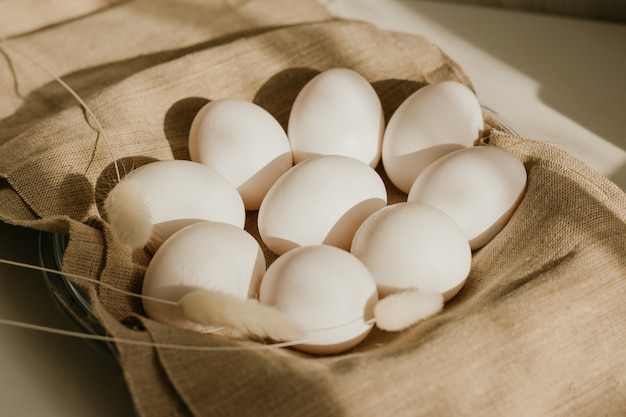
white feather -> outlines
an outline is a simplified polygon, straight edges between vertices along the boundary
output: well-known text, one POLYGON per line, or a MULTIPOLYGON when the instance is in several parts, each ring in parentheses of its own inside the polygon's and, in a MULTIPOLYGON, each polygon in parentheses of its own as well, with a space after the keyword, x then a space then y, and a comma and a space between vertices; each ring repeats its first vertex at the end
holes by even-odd
POLYGON ((412 289, 392 294, 380 300, 373 309, 377 327, 386 331, 399 331, 407 328, 415 324, 440 312, 443 307, 443 295, 438 293, 430 293, 422 292, 412 289))
POLYGON ((108 217, 108 221, 112 229, 114 236, 123 243, 134 248, 143 248, 150 239, 152 234, 152 226, 149 206, 143 198, 140 187, 132 181, 123 179, 110 191, 104 203, 104 208, 108 217))
POLYGON ((191 321, 208 326, 228 327, 249 335, 281 341, 290 341, 300 339, 305 335, 305 331, 280 310, 260 303, 254 299, 243 299, 217 291, 201 289, 185 294, 179 301, 179 307, 183 315, 191 321))

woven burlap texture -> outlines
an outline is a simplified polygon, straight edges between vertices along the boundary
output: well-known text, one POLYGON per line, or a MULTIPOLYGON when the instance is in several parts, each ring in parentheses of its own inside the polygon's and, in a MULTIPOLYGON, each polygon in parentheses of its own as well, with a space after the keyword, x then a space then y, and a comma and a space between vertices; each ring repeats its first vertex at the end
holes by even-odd
MULTIPOLYGON (((626 196, 618 187, 566 153, 542 142, 524 139, 502 131, 496 121, 488 117, 489 128, 480 146, 498 146, 515 154, 528 169, 528 188, 523 201, 506 228, 475 255, 466 287, 435 317, 397 335, 376 331, 352 352, 330 357, 317 357, 286 349, 206 352, 118 344, 119 360, 140 416, 199 415, 250 416, 269 415, 314 416, 443 416, 456 415, 507 416, 614 416, 626 413, 626 256, 626 196)), ((96 277, 119 288, 139 292, 148 255, 123 247, 112 238, 100 205, 117 178, 113 160, 125 171, 157 159, 188 159, 186 140, 191 120, 201 105, 218 98, 238 98, 253 101, 267 109, 286 127, 289 110, 299 89, 318 72, 335 67, 353 68, 370 81, 381 98, 387 119, 404 98, 426 84, 451 78, 472 86, 462 69, 427 39, 382 30, 365 23, 334 19, 315 1, 264 0, 231 2, 156 1, 103 2, 90 13, 59 21, 63 13, 50 14, 54 21, 16 26, 3 48, 0 113, 0 220, 70 236, 63 264, 66 271, 96 277), (18 52, 24 51, 68 81, 87 102, 104 128, 106 137, 96 129, 93 119, 45 72, 18 52)), ((193 346, 256 347, 260 344, 228 335, 203 335, 162 325, 145 318, 139 301, 108 289, 88 286, 95 311, 110 333, 121 338, 193 346)), ((389 186, 390 202, 400 201, 406 196, 389 186)), ((251 214, 247 227, 254 235, 255 221, 251 214)))

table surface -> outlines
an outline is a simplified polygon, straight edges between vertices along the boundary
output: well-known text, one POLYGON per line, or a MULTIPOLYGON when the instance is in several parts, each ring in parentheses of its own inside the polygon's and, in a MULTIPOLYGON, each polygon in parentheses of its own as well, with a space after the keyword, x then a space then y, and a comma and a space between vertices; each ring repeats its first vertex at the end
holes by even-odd
MULTIPOLYGON (((325 2, 336 16, 370 21, 383 28, 426 36, 460 64, 472 79, 481 102, 496 111, 524 137, 547 141, 565 149, 626 189, 626 83, 626 25, 453 4, 421 1, 331 0, 325 2)), ((3 416, 134 416, 131 398, 118 365, 81 339, 54 335, 0 324, 0 402, 3 416)), ((0 318, 67 329, 73 327, 56 306, 40 272, 0 264, 0 318)), ((38 265, 38 232, 0 223, 0 257, 38 265)))

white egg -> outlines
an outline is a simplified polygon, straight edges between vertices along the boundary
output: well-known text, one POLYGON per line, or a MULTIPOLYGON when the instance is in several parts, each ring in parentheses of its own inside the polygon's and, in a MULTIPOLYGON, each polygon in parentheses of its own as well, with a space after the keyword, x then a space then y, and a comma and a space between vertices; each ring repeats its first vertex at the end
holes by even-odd
POLYGON ((370 216, 357 231, 352 242, 351 252, 365 264, 375 279, 381 297, 407 289, 415 289, 429 293, 442 293, 445 301, 453 297, 465 283, 471 267, 471 250, 463 232, 451 218, 441 211, 423 204, 403 202, 387 206, 370 216))
POLYGON ((288 127, 288 136, 292 147, 294 162, 298 163, 313 156, 326 155, 343 155, 355 158, 373 167, 380 161, 382 136, 384 131, 384 116, 381 104, 377 94, 369 82, 355 71, 345 68, 334 68, 320 73, 306 84, 297 96, 290 113, 288 127))
POLYGON ((260 287, 259 302, 279 309, 306 330, 306 339, 311 340, 295 346, 298 350, 318 354, 332 354, 342 352, 355 346, 367 336, 373 325, 367 321, 373 318, 373 310, 378 298, 375 282, 367 269, 356 257, 345 251, 328 245, 318 245, 297 248, 280 257, 269 266, 260 287))
POLYGON ((384 168, 392 183, 403 192, 407 193, 418 174, 427 166, 440 157, 455 150, 472 145, 480 136, 484 128, 483 118, 480 104, 476 96, 467 86, 455 81, 444 81, 429 85, 419 89, 405 100, 392 115, 384 134, 382 149, 382 160, 384 168))
MULTIPOLYGON (((187 226, 174 234, 164 243, 151 260, 144 277, 142 295, 177 302, 184 295, 198 289, 208 289, 222 292, 243 299, 257 297, 260 283, 266 268, 264 255, 257 241, 249 233, 235 226, 223 223, 204 221, 187 226)), ((148 317, 163 323, 204 331, 205 327, 185 319, 178 306, 145 299, 142 304, 148 317)))
POLYGON ((275 118, 263 108, 251 102, 232 99, 223 99, 211 102, 204 106, 195 117, 191 126, 189 137, 189 151, 191 160, 204 164, 214 169, 233 183, 240 193, 248 210, 257 210, 269 187, 292 166, 292 158, 290 144, 285 131, 275 118))
POLYGON ((526 188, 527 176, 523 163, 511 153, 499 148, 487 146, 477 146, 456 151, 436 161, 419 175, 410 190, 407 201, 417 202, 433 206, 443 211, 456 221, 464 232, 473 250, 485 245, 505 226, 520 202, 526 188))
POLYGON ((225 178, 214 170, 199 163, 183 160, 168 160, 153 162, 139 167, 126 176, 109 195, 109 213, 120 218, 113 224, 119 224, 118 228, 123 228, 122 233, 129 233, 146 229, 151 234, 146 246, 149 251, 154 252, 171 235, 178 230, 192 223, 204 220, 218 221, 234 225, 240 228, 244 227, 246 214, 242 198, 233 185, 225 178), (148 218, 134 218, 134 210, 140 206, 145 206, 148 218), (131 204, 127 203, 128 198, 135 201, 131 204), (124 210, 110 210, 113 208, 123 208, 124 210))
POLYGON ((261 238, 268 248, 279 255, 299 246, 326 244, 348 249, 354 233, 361 223, 372 213, 386 205, 387 195, 384 183, 375 170, 361 161, 349 157, 336 155, 315 157, 296 165, 283 175, 270 189, 261 205, 258 215, 258 227, 261 238))

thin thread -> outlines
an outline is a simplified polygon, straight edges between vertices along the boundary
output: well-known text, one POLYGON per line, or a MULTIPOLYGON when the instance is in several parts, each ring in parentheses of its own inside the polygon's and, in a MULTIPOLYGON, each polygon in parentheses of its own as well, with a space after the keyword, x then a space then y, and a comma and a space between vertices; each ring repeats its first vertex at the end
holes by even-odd
POLYGON ((109 139, 99 120, 85 102, 64 80, 39 62, 27 54, 7 44, 2 37, 0 39, 0 48, 4 49, 8 46, 13 51, 25 58, 53 78, 58 83, 69 93, 74 97, 77 102, 81 105, 94 121, 100 134, 101 134, 108 152, 113 161, 118 181, 121 181, 121 174, 113 151, 110 145, 109 139))
MULTIPOLYGON (((197 350, 202 350, 202 347, 197 347, 182 345, 155 344, 151 342, 145 342, 128 339, 118 339, 114 337, 75 332, 32 324, 19 322, 6 319, 0 319, 0 324, 10 325, 62 335, 77 337, 88 339, 112 342, 117 342, 171 348, 179 346, 184 349, 197 350)), ((175 306, 180 306, 177 301, 167 300, 135 293, 124 290, 98 280, 71 273, 67 273, 48 268, 5 259, 0 259, 0 263, 64 276, 81 280, 102 286, 125 295, 131 296, 175 306)), ((364 321, 362 316, 335 326, 317 329, 309 329, 310 332, 323 332, 336 331, 355 324, 374 325, 376 321, 374 318, 364 321)), ((261 349, 265 349, 269 347, 287 347, 308 342, 315 341, 316 337, 311 335, 311 337, 295 341, 291 341, 276 343, 269 345, 262 345, 261 349)), ((226 349, 229 350, 245 350, 250 348, 242 348, 226 349)), ((207 350, 218 350, 223 348, 212 347, 207 350)), ((216 331, 222 329, 217 327, 216 331)))
MULTIPOLYGON (((289 347, 314 341, 314 337, 291 341, 268 344, 259 344, 252 346, 230 346, 226 347, 185 345, 168 343, 153 342, 130 339, 118 338, 110 336, 90 334, 27 323, 17 321, 8 319, 0 319, 0 324, 6 325, 58 335, 98 341, 109 342, 164 349, 172 349, 194 351, 239 351, 262 350, 268 350, 289 347)), ((373 324, 374 319, 369 319, 365 324, 373 324)), ((349 325, 351 322, 341 326, 349 325)))
POLYGON ((108 336, 84 333, 27 323, 6 319, 0 319, 0 324, 9 325, 22 328, 59 335, 99 341, 119 343, 141 346, 160 348, 164 348, 184 350, 207 351, 237 351, 276 348, 290 346, 292 342, 287 342, 265 345, 260 345, 251 347, 237 346, 227 347, 205 346, 182 345, 176 344, 153 342, 130 339, 125 339, 108 336))
POLYGON ((81 280, 99 285, 103 287, 120 293, 126 295, 166 304, 178 306, 178 302, 144 295, 124 290, 98 280, 67 272, 63 272, 53 269, 10 260, 0 259, 0 263, 24 268, 31 269, 53 274, 67 276, 65 277, 81 280))

